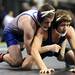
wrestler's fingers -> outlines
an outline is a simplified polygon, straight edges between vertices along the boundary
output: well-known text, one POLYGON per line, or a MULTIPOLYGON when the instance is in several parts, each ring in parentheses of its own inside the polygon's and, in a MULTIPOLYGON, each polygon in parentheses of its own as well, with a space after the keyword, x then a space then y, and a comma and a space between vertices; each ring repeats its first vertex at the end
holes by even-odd
POLYGON ((53 69, 46 69, 44 70, 40 70, 40 73, 43 74, 52 74, 50 73, 56 71, 53 69))

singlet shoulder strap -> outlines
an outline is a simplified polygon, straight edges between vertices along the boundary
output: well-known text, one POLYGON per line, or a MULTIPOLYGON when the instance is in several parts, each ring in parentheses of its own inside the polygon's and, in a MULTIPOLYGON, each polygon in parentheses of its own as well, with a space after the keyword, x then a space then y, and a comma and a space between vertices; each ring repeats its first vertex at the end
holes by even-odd
POLYGON ((34 21, 36 24, 36 22, 35 18, 30 15, 30 14, 25 13, 21 15, 20 15, 17 20, 17 28, 18 26, 18 21, 21 16, 26 15, 30 16, 34 21))

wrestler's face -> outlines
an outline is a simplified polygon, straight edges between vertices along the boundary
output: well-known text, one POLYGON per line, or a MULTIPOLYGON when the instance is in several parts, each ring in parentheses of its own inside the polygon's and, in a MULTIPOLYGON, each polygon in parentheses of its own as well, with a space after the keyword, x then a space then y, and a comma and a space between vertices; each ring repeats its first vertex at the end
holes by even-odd
POLYGON ((55 16, 51 16, 49 17, 45 17, 42 23, 42 28, 45 28, 43 29, 48 30, 49 27, 51 27, 51 22, 53 21, 54 17, 55 16))
POLYGON ((67 32, 66 31, 68 26, 69 27, 70 26, 70 22, 61 22, 58 27, 57 30, 61 33, 67 32))

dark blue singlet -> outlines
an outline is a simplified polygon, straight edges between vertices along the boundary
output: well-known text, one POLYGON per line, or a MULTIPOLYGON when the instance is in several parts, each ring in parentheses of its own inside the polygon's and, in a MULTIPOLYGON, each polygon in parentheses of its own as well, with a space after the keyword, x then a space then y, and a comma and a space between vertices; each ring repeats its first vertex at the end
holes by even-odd
MULTIPOLYGON (((62 42, 64 41, 66 37, 64 36, 65 37, 60 37, 59 41, 57 42, 59 43, 52 42, 52 28, 49 28, 48 31, 48 39, 44 41, 43 40, 43 44, 42 42, 43 46, 54 44, 57 44, 61 46, 62 42)), ((48 52, 41 54, 42 58, 46 57, 46 56, 50 57, 48 56, 56 56, 56 58, 59 54, 59 53, 48 51, 50 52, 48 52)))

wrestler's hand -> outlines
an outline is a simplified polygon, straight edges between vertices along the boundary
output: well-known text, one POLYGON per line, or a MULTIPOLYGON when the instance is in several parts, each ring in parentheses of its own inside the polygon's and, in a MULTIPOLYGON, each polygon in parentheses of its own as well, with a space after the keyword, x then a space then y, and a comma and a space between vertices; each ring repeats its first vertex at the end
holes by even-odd
POLYGON ((44 70, 40 70, 40 74, 42 75, 43 74, 50 74, 56 70, 53 69, 42 69, 44 70))
POLYGON ((53 51, 58 53, 61 48, 59 45, 55 44, 53 44, 53 50, 52 48, 53 51))

